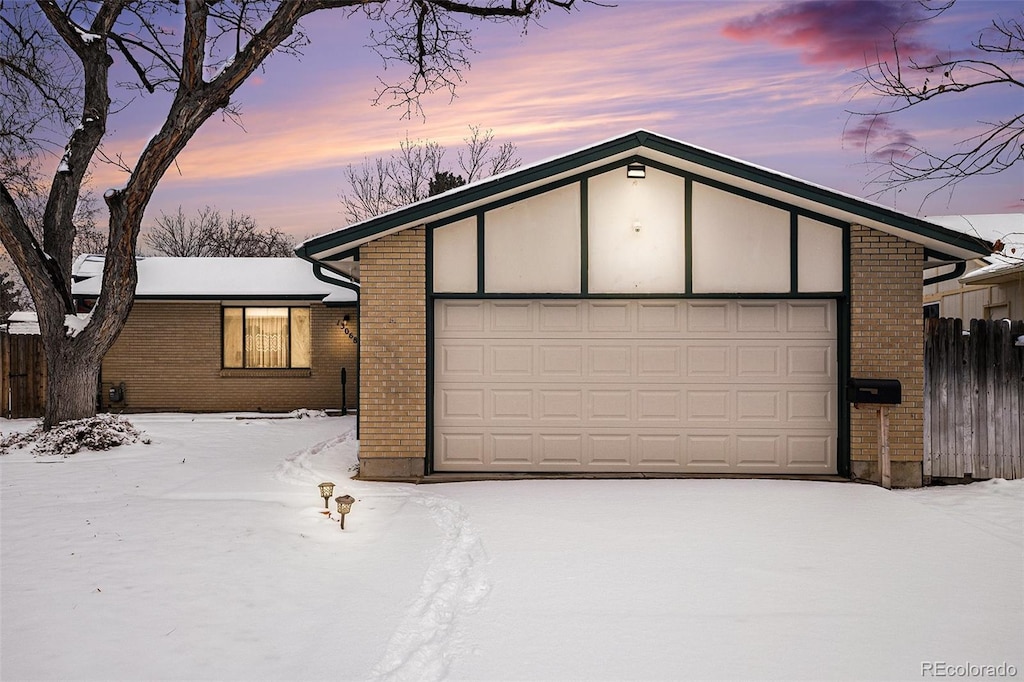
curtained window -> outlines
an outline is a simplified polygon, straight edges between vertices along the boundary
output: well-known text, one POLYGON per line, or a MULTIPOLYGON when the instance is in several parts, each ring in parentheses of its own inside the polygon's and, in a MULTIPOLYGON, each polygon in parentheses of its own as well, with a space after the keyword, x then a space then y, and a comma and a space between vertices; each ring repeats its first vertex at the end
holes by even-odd
POLYGON ((228 368, 309 368, 311 363, 310 338, 310 308, 270 307, 223 307, 223 367, 228 368))

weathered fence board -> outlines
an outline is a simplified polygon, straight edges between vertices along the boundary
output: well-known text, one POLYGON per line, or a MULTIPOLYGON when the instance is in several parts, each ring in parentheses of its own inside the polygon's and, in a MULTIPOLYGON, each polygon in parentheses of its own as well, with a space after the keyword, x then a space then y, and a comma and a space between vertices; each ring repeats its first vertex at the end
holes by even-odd
POLYGON ((1024 404, 1024 346, 1015 346, 1015 340, 1024 335, 1024 322, 972 320, 969 333, 964 333, 960 319, 943 319, 926 320, 925 345, 925 393, 924 474, 931 477, 1020 478, 1024 475, 1024 428, 1021 415, 1024 404))
POLYGON ((1 334, 2 340, 0 369, 4 376, 0 398, 0 416, 11 418, 41 417, 44 411, 46 390, 45 361, 41 339, 37 334, 1 334))

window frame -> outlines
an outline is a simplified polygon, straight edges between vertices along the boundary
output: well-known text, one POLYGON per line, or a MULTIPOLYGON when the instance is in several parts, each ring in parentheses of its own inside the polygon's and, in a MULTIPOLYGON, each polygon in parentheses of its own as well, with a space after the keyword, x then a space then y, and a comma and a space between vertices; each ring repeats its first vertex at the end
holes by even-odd
POLYGON ((269 371, 273 372, 297 370, 312 370, 312 306, 270 305, 266 304, 256 305, 221 304, 221 350, 220 354, 221 370, 236 371, 269 371), (248 354, 246 346, 246 327, 247 311, 254 308, 274 308, 287 310, 288 323, 287 321, 288 337, 286 345, 287 365, 280 367, 253 367, 248 365, 248 354), (292 358, 293 309, 300 308, 308 310, 309 326, 309 364, 304 366, 294 366, 292 358), (228 309, 235 310, 241 310, 241 346, 242 362, 240 366, 227 366, 226 361, 226 342, 225 325, 226 313, 228 309))

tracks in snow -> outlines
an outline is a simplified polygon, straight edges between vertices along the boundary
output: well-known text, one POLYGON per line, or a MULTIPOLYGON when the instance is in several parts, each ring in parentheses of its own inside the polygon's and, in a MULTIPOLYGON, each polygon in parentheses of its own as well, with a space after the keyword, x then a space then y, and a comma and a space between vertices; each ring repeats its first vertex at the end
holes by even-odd
POLYGON ((486 556, 481 540, 469 521, 466 513, 459 503, 443 496, 419 493, 417 488, 410 495, 410 500, 426 507, 444 535, 442 545, 426 572, 417 597, 392 636, 383 655, 371 672, 371 680, 439 680, 445 677, 453 659, 468 649, 461 632, 461 619, 476 609, 489 591, 489 586, 485 573, 486 556))

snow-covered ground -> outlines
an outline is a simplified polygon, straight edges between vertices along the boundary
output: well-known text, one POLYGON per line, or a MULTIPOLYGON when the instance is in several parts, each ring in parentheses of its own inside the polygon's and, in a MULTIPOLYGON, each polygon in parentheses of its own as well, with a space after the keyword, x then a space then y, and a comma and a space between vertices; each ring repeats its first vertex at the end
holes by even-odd
MULTIPOLYGON (((927 679, 939 670, 969 672, 1005 664, 1024 677, 1024 481, 892 492, 857 484, 754 480, 565 480, 412 485, 350 481, 356 454, 353 418, 239 420, 223 415, 142 415, 131 418, 154 442, 59 458, 36 458, 19 450, 0 458, 0 680, 639 679, 927 679), (324 511, 315 485, 325 479, 357 498, 344 532, 324 511)), ((2 431, 30 429, 30 421, 0 421, 2 431)))

